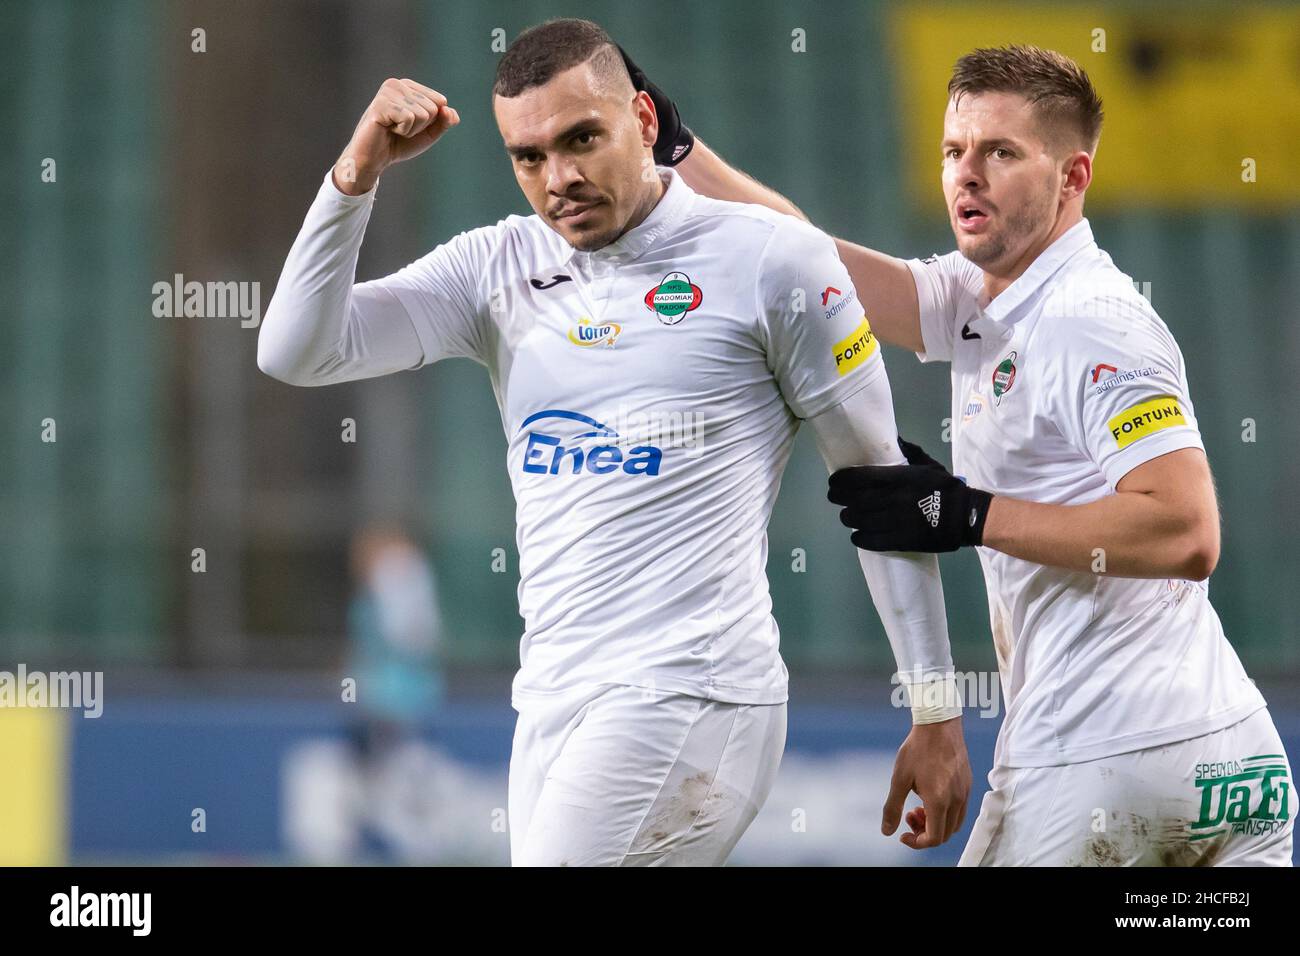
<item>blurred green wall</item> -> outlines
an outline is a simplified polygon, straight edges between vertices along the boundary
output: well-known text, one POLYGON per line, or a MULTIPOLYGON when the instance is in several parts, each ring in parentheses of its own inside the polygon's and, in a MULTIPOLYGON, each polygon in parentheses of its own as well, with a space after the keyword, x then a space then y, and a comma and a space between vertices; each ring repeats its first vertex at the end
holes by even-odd
POLYGON ((0 10, 0 126, 7 134, 0 164, 7 192, 0 236, 0 522, 0 653, 6 658, 76 654, 145 660, 158 657, 166 637, 163 555, 167 546, 161 469, 167 461, 162 435, 168 341, 149 317, 150 285, 156 278, 155 253, 165 237, 157 169, 162 78, 158 71, 157 7, 142 3, 9 3, 0 10), (52 182, 41 179, 46 158, 55 160, 52 182), (53 419, 53 436, 42 423, 53 419))

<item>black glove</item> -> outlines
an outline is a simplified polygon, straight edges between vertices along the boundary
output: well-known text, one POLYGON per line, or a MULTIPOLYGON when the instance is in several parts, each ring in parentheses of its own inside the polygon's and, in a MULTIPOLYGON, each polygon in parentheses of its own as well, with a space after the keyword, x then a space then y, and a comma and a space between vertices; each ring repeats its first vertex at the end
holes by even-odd
POLYGON ((908 461, 908 465, 851 467, 834 472, 829 478, 829 501, 842 506, 841 522, 855 530, 850 539, 859 548, 872 551, 949 552, 964 546, 981 544, 986 516, 994 495, 968 486, 918 447, 899 438, 899 445, 908 461))
POLYGON ((683 124, 675 104, 662 90, 648 80, 645 74, 620 46, 619 49, 636 90, 646 92, 653 102, 658 118, 659 125, 657 138, 653 148, 653 153, 656 164, 666 166, 674 166, 681 162, 691 151, 695 143, 695 137, 691 130, 683 124))

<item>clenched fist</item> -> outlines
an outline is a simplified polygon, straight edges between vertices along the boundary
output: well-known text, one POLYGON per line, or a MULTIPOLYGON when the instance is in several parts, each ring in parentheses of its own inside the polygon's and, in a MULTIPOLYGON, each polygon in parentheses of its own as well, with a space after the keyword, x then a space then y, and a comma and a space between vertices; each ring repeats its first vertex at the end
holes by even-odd
POLYGON ((459 123, 459 116, 441 93, 411 80, 391 78, 385 81, 363 115, 348 145, 334 167, 333 180, 336 187, 346 195, 359 195, 372 189, 383 171, 392 164, 412 158, 427 149, 446 131, 459 123))

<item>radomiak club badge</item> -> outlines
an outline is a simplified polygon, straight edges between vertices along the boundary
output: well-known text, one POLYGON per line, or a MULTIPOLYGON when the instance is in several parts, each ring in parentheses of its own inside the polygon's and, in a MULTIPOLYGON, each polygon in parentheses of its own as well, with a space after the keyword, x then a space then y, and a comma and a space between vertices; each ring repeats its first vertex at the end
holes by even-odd
POLYGON ((667 325, 674 325, 680 322, 687 313, 699 307, 702 301, 702 290, 692 283, 686 274, 678 272, 671 272, 664 277, 660 284, 647 292, 644 300, 646 307, 657 313, 660 321, 667 325))
POLYGON ((1017 351, 1011 351, 996 367, 992 376, 992 389, 995 401, 995 405, 999 404, 1003 395, 1010 391, 1014 383, 1016 375, 1016 365, 1017 351))

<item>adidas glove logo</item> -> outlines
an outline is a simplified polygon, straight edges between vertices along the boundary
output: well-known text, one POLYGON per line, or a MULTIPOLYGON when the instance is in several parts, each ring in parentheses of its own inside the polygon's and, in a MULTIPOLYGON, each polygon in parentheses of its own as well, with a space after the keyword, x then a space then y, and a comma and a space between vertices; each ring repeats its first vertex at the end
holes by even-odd
POLYGON ((935 491, 930 495, 920 500, 918 504, 923 515, 929 523, 932 528, 937 528, 940 520, 940 491, 935 491))

